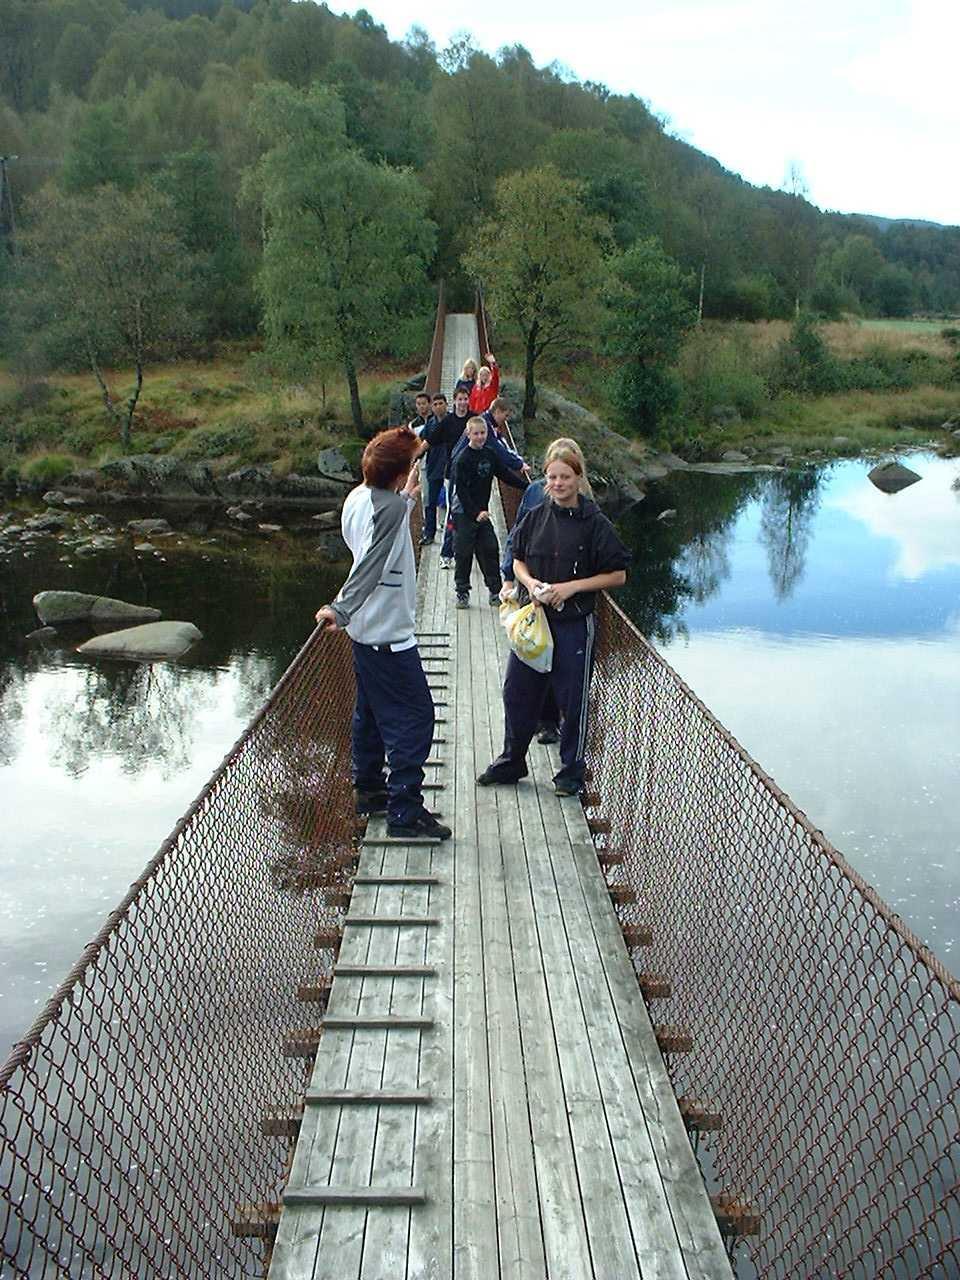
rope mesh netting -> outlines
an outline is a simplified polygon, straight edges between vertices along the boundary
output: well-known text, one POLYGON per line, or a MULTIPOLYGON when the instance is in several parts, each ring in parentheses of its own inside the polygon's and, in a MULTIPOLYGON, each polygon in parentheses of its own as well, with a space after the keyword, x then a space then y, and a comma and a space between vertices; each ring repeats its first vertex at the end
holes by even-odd
POLYGON ((317 631, 308 641, 265 706, 10 1057, 0 1073, 0 1176, 5 1274, 35 1277, 254 1276, 263 1272, 263 1245, 230 1230, 239 1205, 276 1201, 285 1182, 289 1143, 261 1133, 264 1114, 302 1101, 307 1060, 285 1054, 287 1036, 317 1020, 333 964, 332 942, 342 919, 338 895, 351 883, 355 825, 349 767, 349 723, 353 700, 353 675, 347 638, 317 631))

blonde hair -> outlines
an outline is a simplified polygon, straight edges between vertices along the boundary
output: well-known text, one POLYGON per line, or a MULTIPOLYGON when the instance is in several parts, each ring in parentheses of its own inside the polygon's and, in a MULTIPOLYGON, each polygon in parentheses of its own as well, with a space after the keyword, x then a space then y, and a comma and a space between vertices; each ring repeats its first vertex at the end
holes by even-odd
POLYGON ((477 382, 482 386, 487 386, 492 380, 492 371, 487 365, 481 365, 477 374, 477 382))
POLYGON ((558 438, 549 444, 544 454, 543 465, 544 474, 551 462, 559 461, 570 467, 578 475, 578 490, 584 496, 593 499, 593 492, 587 477, 585 459, 581 448, 577 442, 571 438, 558 438))
POLYGON ((476 380, 478 372, 477 362, 472 358, 468 358, 464 363, 461 371, 460 378, 465 379, 476 380), (472 369, 472 373, 468 374, 468 367, 472 369))

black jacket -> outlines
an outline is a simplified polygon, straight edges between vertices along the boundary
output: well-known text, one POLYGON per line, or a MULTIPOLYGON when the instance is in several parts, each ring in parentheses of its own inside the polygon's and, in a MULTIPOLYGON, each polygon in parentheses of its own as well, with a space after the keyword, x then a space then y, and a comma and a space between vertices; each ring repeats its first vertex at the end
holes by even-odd
POLYGON ((442 473, 448 477, 451 473, 450 458, 453 448, 462 436, 470 416, 459 417, 452 411, 440 419, 436 419, 426 427, 422 437, 429 443, 427 458, 427 470, 430 477, 440 474, 440 458, 443 462, 442 473))
POLYGON ((517 488, 526 488, 527 480, 504 465, 493 449, 486 445, 478 449, 467 446, 457 456, 453 465, 452 476, 454 488, 454 512, 464 514, 474 521, 480 512, 489 509, 492 484, 495 477, 517 488))
MULTIPOLYGON (((581 496, 576 507, 562 508, 549 499, 526 514, 514 528, 512 535, 513 558, 522 561, 533 576, 541 581, 552 584, 624 569, 629 565, 630 554, 607 519, 594 502, 581 496)), ((589 615, 595 607, 596 592, 582 592, 571 597, 560 612, 546 605, 551 620, 562 621, 589 615)))

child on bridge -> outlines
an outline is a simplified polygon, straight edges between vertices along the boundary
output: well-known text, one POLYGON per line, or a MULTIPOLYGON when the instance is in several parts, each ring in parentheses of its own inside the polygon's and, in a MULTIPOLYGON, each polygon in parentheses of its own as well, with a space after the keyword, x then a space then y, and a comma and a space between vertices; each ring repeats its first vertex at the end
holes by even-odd
POLYGON ((489 507, 492 484, 495 477, 517 488, 525 488, 527 481, 519 472, 508 467, 487 442, 489 426, 481 416, 469 418, 466 435, 468 445, 459 452, 453 467, 453 497, 452 502, 454 526, 456 603, 458 608, 468 608, 472 562, 475 555, 487 587, 491 606, 500 604, 499 544, 490 518, 489 507))
POLYGON ((382 431, 365 447, 362 459, 363 484, 351 491, 344 504, 341 520, 342 535, 353 556, 352 570, 335 600, 317 611, 316 622, 331 629, 344 628, 351 639, 356 677, 356 700, 352 726, 352 750, 358 814, 387 813, 387 833, 393 837, 447 839, 452 832, 425 809, 423 798, 424 764, 431 748, 435 720, 433 703, 414 635, 416 600, 416 572, 409 517, 420 490, 412 463, 421 443, 409 426, 382 431))

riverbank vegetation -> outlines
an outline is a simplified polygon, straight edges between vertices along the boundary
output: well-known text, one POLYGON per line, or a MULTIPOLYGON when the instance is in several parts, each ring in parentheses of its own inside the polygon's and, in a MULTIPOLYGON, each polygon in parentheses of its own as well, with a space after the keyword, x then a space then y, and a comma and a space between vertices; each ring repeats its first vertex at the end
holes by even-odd
POLYGON ((348 18, 308 0, 9 0, 0 15, 0 151, 6 158, 0 195, 0 353, 12 378, 0 422, 0 459, 7 468, 35 465, 41 452, 89 460, 114 449, 166 448, 300 465, 319 442, 361 439, 386 418, 388 373, 416 370, 426 352, 437 285, 445 279, 451 309, 471 308, 476 279, 487 285, 499 347, 525 372, 524 412, 534 412, 538 376, 566 389, 629 434, 697 449, 770 431, 837 430, 882 429, 887 416, 924 421, 949 406, 958 374, 956 341, 908 328, 915 313, 960 313, 960 228, 824 213, 807 202, 801 175, 794 169, 779 190, 753 187, 677 137, 642 99, 578 81, 560 65, 539 68, 519 44, 487 56, 463 36, 439 51, 419 27, 395 42, 365 9, 348 18), (528 216, 531 204, 557 211, 551 226, 528 216), (872 331, 871 318, 902 322, 905 331, 872 331), (540 271, 519 272, 521 260, 549 268, 549 290, 540 271), (843 316, 857 318, 832 330, 818 324, 843 316), (257 348, 252 370, 234 355, 257 348))

